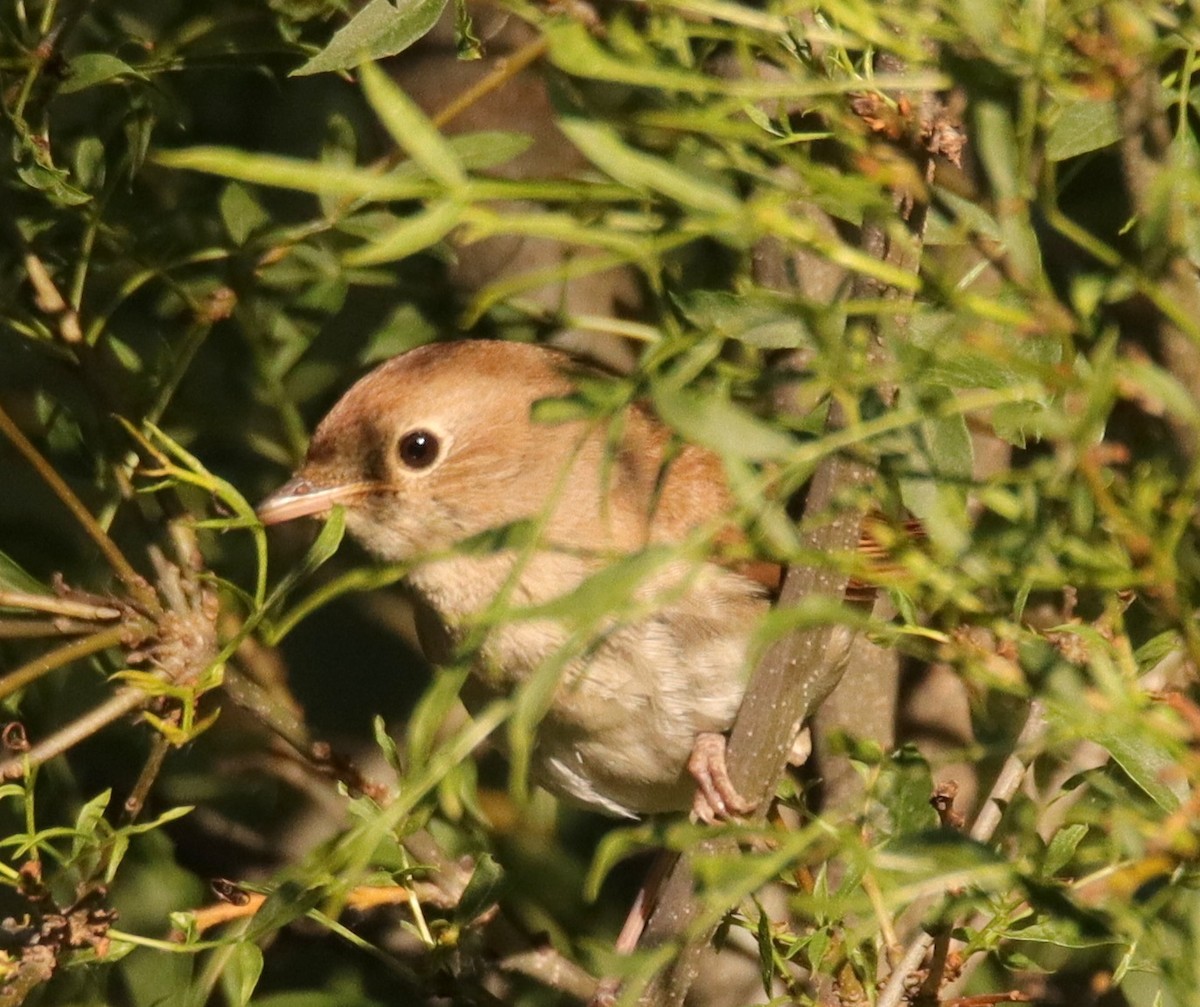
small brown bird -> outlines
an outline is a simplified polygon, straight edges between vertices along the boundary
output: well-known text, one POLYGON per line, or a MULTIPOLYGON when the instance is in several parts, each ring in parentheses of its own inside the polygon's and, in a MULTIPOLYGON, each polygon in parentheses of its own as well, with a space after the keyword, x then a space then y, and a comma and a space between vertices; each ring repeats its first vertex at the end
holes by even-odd
POLYGON ((389 562, 415 562, 407 582, 436 619, 422 628, 422 643, 434 660, 462 642, 479 615, 505 590, 513 616, 487 629, 474 658, 474 677, 487 693, 508 694, 547 663, 567 656, 538 732, 532 758, 536 779, 551 791, 604 812, 626 816, 688 808, 707 820, 748 811, 724 771, 724 740, 745 690, 749 636, 768 603, 764 586, 719 562, 669 557, 637 586, 629 603, 590 622, 523 611, 567 596, 613 560, 684 541, 701 526, 717 527, 733 507, 720 459, 700 446, 674 444, 669 430, 644 408, 632 406, 611 421, 536 422, 530 415, 536 401, 571 395, 581 374, 596 373, 561 352, 533 345, 487 341, 460 341, 421 347, 383 364, 352 387, 319 424, 300 471, 259 505, 259 517, 268 525, 344 506, 347 530, 374 556, 389 562), (471 537, 520 521, 536 521, 540 536, 535 550, 454 551, 471 537), (586 625, 588 638, 580 645, 578 629, 586 625))

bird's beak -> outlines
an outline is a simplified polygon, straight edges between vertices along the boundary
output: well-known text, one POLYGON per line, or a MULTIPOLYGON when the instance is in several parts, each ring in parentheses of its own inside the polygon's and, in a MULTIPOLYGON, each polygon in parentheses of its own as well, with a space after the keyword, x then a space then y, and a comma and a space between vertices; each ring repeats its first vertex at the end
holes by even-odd
POLYGON ((328 513, 335 504, 351 502, 369 489, 368 484, 358 483, 328 486, 315 483, 302 473, 296 475, 261 501, 256 509, 257 515, 264 525, 276 524, 307 516, 320 516, 328 513))

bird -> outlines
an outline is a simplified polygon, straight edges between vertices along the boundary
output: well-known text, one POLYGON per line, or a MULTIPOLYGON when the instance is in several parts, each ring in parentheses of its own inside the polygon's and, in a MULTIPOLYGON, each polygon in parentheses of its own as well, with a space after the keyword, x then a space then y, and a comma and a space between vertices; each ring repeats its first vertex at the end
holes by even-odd
POLYGON ((771 602, 764 578, 723 559, 721 549, 694 556, 697 529, 712 529, 715 543, 736 541, 733 498, 720 456, 679 438, 644 404, 634 401, 605 419, 577 410, 542 422, 538 403, 568 400, 602 372, 578 358, 546 345, 499 340, 459 339, 422 345, 382 363, 351 386, 316 427, 300 469, 256 508, 264 525, 324 515, 341 505, 347 533, 379 561, 407 565, 406 582, 419 607, 418 632, 422 647, 435 664, 473 640, 470 678, 474 699, 510 695, 550 665, 557 677, 537 728, 529 764, 535 781, 562 798, 609 815, 629 818, 687 809, 707 823, 752 811, 733 785, 724 761, 724 741, 746 690, 753 632, 771 602), (613 564, 634 563, 647 556, 639 583, 613 611, 572 613, 572 603, 613 564), (518 527, 537 531, 531 548, 487 534, 518 527), (512 617, 485 618, 499 598, 512 617))

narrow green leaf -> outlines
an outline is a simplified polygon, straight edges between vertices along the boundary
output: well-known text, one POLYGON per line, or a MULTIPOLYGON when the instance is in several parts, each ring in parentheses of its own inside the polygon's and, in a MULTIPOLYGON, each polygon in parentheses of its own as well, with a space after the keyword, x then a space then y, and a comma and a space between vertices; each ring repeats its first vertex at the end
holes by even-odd
POLYGON ((568 118, 559 123, 562 130, 589 160, 617 180, 636 189, 656 192, 693 209, 711 213, 733 216, 741 213, 741 202, 733 195, 724 189, 700 180, 670 163, 627 146, 614 128, 606 124, 580 118, 568 118))
POLYGON ((87 845, 96 841, 95 833, 103 818, 111 799, 112 793, 111 789, 106 789, 85 804, 80 810, 76 818, 70 861, 76 860, 87 845))
POLYGON ((335 33, 327 46, 291 74, 295 76, 352 69, 365 62, 384 58, 403 51, 427 33, 436 23, 446 5, 446 0, 370 0, 349 22, 335 33))
POLYGON ((372 241, 346 254, 343 261, 349 266, 364 266, 396 261, 426 249, 445 238, 460 221, 464 209, 460 203, 449 201, 435 204, 413 215, 372 241))
POLYGON ((1096 733, 1090 738, 1105 749, 1135 784, 1139 787, 1164 811, 1175 812, 1189 797, 1189 787, 1181 775, 1177 755, 1144 731, 1141 725, 1135 722, 1121 723, 1113 719, 1109 730, 1096 733))
POLYGON ((176 150, 157 150, 151 160, 163 166, 214 174, 242 181, 324 195, 328 194, 377 199, 411 199, 434 194, 434 190, 427 180, 396 174, 382 174, 366 169, 266 154, 253 154, 231 148, 201 146, 176 150))
POLYGON ((503 880, 503 872, 498 862, 490 854, 484 853, 476 859, 473 873, 454 911, 454 920, 461 926, 466 926, 491 907, 497 901, 503 880))
POLYGON ((808 327, 802 313, 793 301, 721 291, 695 291, 680 306, 690 321, 701 331, 740 341, 762 349, 794 349, 803 344, 808 333, 808 327))
POLYGON ((49 589, 26 571, 6 554, 0 550, 0 588, 34 594, 46 594, 50 593, 49 589))
POLYGON ((1065 867, 1071 860, 1080 843, 1087 836, 1088 826, 1081 824, 1074 824, 1060 829, 1052 838, 1048 846, 1042 865, 1042 871, 1045 876, 1052 877, 1065 867))
POLYGON ((524 133, 495 130, 484 130, 450 137, 446 140, 453 152, 456 160, 463 167, 470 170, 486 170, 508 162, 519 156, 531 147, 534 141, 530 135, 524 133))
POLYGON ((414 102, 381 70, 368 62, 359 71, 364 91, 369 103, 396 144, 403 150, 431 177, 450 189, 460 189, 466 184, 467 178, 453 147, 438 131, 414 102))
POLYGON ((752 461, 784 460, 794 452, 795 444, 790 437, 732 403, 714 394, 703 395, 660 382, 652 388, 652 396, 656 409, 663 420, 689 440, 722 454, 752 461))

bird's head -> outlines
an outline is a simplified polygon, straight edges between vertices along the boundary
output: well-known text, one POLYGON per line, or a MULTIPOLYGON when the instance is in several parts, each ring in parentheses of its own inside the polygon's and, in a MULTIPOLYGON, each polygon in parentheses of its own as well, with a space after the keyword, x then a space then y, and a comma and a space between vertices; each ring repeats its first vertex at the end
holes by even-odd
POLYGON ((600 509, 598 484, 604 432, 581 421, 556 424, 535 423, 529 414, 535 401, 571 393, 579 366, 567 355, 542 347, 505 342, 461 341, 422 347, 388 361, 353 385, 317 427, 304 462, 292 478, 259 504, 258 514, 266 525, 327 513, 336 503, 345 507, 348 532, 380 559, 395 562, 446 549, 474 535, 516 521, 538 516, 558 486, 562 496, 552 523, 569 541, 595 534, 600 509))

